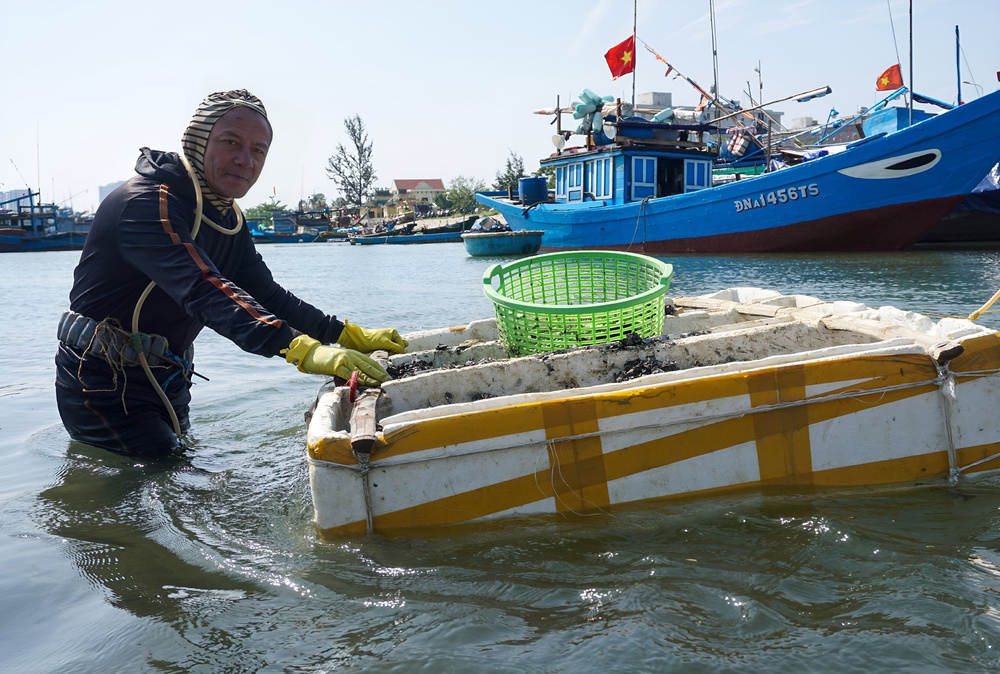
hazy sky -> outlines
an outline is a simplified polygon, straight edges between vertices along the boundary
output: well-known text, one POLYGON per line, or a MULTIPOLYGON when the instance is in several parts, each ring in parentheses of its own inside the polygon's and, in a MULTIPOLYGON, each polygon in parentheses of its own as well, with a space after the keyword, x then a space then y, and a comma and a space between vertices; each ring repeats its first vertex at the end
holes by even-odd
MULTIPOLYGON (((343 119, 358 113, 368 128, 379 186, 388 187, 393 179, 468 177, 492 183, 512 150, 523 158, 529 173, 552 151, 550 118, 531 114, 534 109, 572 102, 583 88, 631 99, 632 77, 612 81, 603 54, 633 32, 633 0, 405 0, 335 1, 175 0, 164 4, 110 0, 5 2, 0 57, 5 76, 0 113, 0 191, 40 187, 44 199, 71 204, 77 211, 97 208, 98 186, 131 177, 140 146, 179 151, 181 134, 198 102, 209 92, 245 87, 263 100, 276 135, 260 181, 240 203, 251 207, 274 195, 289 207, 315 192, 338 196, 323 168, 339 142, 347 144, 343 119)), ((998 89, 1000 0, 913 0, 913 78, 910 65, 910 0, 714 0, 720 93, 746 103, 748 84, 756 99, 760 64, 765 102, 829 84, 834 94, 802 105, 790 102, 772 106, 790 119, 807 115, 824 121, 832 106, 845 115, 881 99, 874 80, 888 66, 901 61, 905 80, 919 93, 955 103, 959 79, 979 85, 962 85, 966 101, 998 89), (956 59, 955 26, 959 26, 962 50, 956 59)), ((714 82, 709 0, 639 0, 637 34, 679 70, 707 87, 714 82)), ((700 97, 684 80, 664 77, 665 68, 641 47, 637 56, 636 92, 671 91, 675 105, 695 105, 700 97)))

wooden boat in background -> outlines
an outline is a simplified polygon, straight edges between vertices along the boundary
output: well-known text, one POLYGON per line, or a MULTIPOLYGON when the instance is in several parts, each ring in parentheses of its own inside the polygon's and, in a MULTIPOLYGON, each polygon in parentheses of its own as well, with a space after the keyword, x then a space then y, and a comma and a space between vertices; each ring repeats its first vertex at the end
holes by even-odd
POLYGON ((443 218, 411 219, 391 229, 378 229, 349 235, 349 242, 353 245, 409 244, 424 244, 462 241, 462 233, 469 230, 477 217, 473 215, 463 215, 458 217, 443 218))
POLYGON ((316 525, 325 536, 413 530, 515 517, 604 512, 649 501, 710 496, 732 490, 868 486, 946 480, 1000 468, 1000 418, 994 408, 1000 392, 1000 334, 964 319, 932 319, 889 307, 874 309, 852 301, 828 301, 752 288, 734 288, 706 296, 673 298, 660 338, 632 340, 511 359, 498 340, 493 318, 464 326, 407 335, 409 352, 389 359, 392 381, 354 396, 349 386, 323 386, 308 422, 308 459, 316 525))

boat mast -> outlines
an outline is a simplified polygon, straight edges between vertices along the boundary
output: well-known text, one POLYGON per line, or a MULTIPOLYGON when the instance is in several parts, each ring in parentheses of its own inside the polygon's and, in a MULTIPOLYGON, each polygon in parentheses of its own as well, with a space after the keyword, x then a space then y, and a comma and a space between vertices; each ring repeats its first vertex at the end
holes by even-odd
POLYGON ((41 184, 40 181, 40 123, 36 118, 36 183, 39 187, 39 193, 41 184))
MULTIPOLYGON (((909 0, 909 24, 910 42, 909 46, 910 68, 910 91, 915 91, 914 81, 913 58, 913 13, 912 9, 913 5, 912 0, 909 0)), ((909 116, 908 125, 912 127, 913 119, 913 98, 912 94, 908 97, 909 101, 909 116)))
POLYGON ((963 105, 961 83, 960 60, 960 47, 959 26, 956 24, 955 29, 956 57, 956 86, 957 92, 956 105, 963 105))

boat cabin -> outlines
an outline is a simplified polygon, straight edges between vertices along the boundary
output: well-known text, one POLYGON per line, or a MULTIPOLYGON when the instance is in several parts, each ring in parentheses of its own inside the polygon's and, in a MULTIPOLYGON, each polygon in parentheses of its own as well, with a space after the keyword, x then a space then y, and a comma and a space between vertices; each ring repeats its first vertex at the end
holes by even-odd
POLYGON ((541 161, 541 165, 555 168, 555 203, 602 201, 619 204, 702 190, 712 186, 712 156, 701 139, 703 132, 709 128, 698 125, 661 124, 642 120, 618 120, 616 137, 605 144, 595 144, 593 137, 587 137, 587 146, 561 149, 552 156, 541 161))

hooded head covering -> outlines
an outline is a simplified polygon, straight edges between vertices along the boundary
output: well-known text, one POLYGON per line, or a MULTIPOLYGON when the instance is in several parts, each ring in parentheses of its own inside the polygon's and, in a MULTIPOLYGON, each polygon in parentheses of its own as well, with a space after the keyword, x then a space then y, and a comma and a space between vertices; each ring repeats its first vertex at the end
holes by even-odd
POLYGON ((266 111, 261 101, 245 89, 212 93, 202 101, 192 118, 182 137, 182 146, 184 154, 193 166, 198 176, 200 188, 206 200, 213 204, 224 216, 229 210, 233 200, 221 197, 213 193, 204 178, 204 159, 209 137, 214 126, 221 117, 234 108, 240 106, 247 107, 257 112, 267 119, 266 111))

